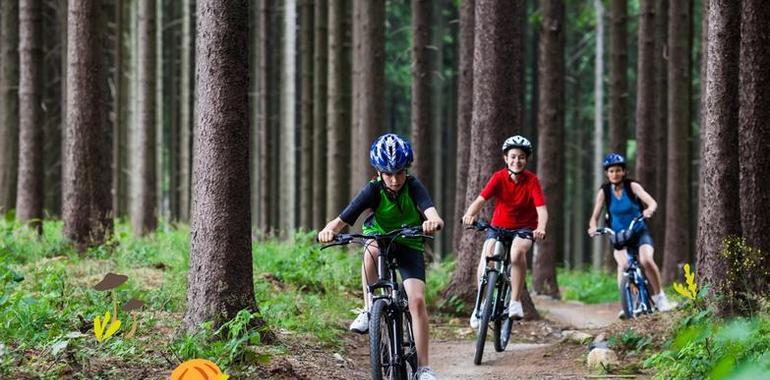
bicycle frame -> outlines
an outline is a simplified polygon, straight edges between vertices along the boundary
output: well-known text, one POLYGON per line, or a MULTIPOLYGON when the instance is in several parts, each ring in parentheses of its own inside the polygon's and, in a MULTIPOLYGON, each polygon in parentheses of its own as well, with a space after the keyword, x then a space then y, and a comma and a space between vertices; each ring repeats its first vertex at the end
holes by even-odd
MULTIPOLYGON (((502 237, 497 236, 494 243, 493 252, 493 256, 485 256, 486 263, 485 268, 477 294, 475 306, 475 310, 479 312, 482 300, 482 290, 486 288, 489 284, 489 273, 493 271, 497 273, 497 283, 503 282, 507 284, 508 296, 510 295, 510 248, 512 244, 512 240, 505 241, 502 237), (490 268, 490 262, 495 264, 490 268)), ((490 319, 492 321, 500 319, 503 311, 499 309, 497 301, 492 305, 492 315, 490 319)), ((498 284, 492 284, 493 287, 498 284)))
POLYGON ((398 282, 397 272, 398 264, 396 260, 391 254, 392 244, 397 237, 418 237, 431 240, 433 236, 423 235, 421 227, 403 227, 387 233, 371 235, 351 234, 340 234, 335 237, 335 242, 324 246, 323 249, 336 245, 343 245, 355 242, 365 247, 368 255, 368 247, 372 240, 377 242, 379 253, 377 260, 378 280, 367 287, 368 292, 372 294, 370 326, 370 358, 373 378, 380 379, 383 370, 393 378, 398 379, 406 379, 409 375, 410 366, 413 372, 417 370, 417 362, 413 328, 409 309, 407 296, 402 284, 398 282), (388 324, 386 338, 381 335, 380 324, 383 317, 388 324), (388 357, 384 359, 381 345, 384 337, 392 344, 385 343, 388 357), (377 332, 372 334, 375 327, 377 332), (375 333, 376 338, 372 338, 375 333))
POLYGON ((510 252, 514 239, 518 237, 533 240, 532 230, 528 229, 510 230, 494 227, 483 221, 478 221, 471 226, 479 231, 490 230, 496 231, 492 256, 485 256, 486 266, 479 284, 474 310, 479 321, 479 325, 474 360, 474 364, 480 364, 483 354, 489 322, 494 322, 494 343, 496 351, 500 352, 504 351, 509 339, 512 322, 506 310, 509 305, 512 291, 510 276, 510 252), (482 301, 486 303, 482 309, 482 301))
MULTIPOLYGON (((629 318, 633 318, 640 314, 648 314, 653 312, 648 282, 643 269, 638 260, 638 248, 633 241, 623 241, 627 244, 617 244, 613 243, 613 248, 618 250, 625 249, 627 261, 627 265, 624 271, 621 286, 621 301, 624 313, 629 318)), ((596 232, 602 235, 611 235, 613 238, 619 234, 627 234, 628 231, 633 231, 634 226, 643 219, 642 214, 632 220, 627 230, 620 231, 616 234, 612 229, 606 227, 597 229, 596 232)))

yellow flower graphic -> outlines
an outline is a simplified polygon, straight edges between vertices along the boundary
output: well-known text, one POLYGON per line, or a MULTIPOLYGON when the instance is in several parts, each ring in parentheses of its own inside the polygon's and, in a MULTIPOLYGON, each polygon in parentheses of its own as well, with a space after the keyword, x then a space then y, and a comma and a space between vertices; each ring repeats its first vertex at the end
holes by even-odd
POLYGON ((694 280, 695 273, 691 272, 689 264, 685 264, 684 268, 687 285, 686 289, 685 286, 678 283, 674 283, 673 286, 674 290, 681 295, 694 301, 696 300, 697 292, 697 285, 694 280))
POLYGON ((105 314, 103 319, 98 315, 94 320, 94 331, 96 339, 99 343, 103 342, 110 338, 119 329, 121 325, 121 320, 115 319, 108 325, 110 321, 111 316, 109 310, 105 314))

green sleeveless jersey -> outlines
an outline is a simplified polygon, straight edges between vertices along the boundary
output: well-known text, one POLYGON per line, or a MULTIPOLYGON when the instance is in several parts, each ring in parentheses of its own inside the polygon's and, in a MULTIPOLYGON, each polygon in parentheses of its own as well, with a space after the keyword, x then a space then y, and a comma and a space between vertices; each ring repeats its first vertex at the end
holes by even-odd
MULTIPOLYGON (((407 181, 394 199, 390 197, 382 184, 378 184, 380 198, 378 207, 374 211, 374 215, 364 225, 362 229, 365 234, 386 233, 403 226, 420 226, 422 223, 422 217, 410 194, 409 181, 407 181)), ((423 242, 421 238, 396 238, 396 242, 405 246, 419 251, 423 251, 423 242)), ((378 179, 371 182, 382 182, 378 179)))

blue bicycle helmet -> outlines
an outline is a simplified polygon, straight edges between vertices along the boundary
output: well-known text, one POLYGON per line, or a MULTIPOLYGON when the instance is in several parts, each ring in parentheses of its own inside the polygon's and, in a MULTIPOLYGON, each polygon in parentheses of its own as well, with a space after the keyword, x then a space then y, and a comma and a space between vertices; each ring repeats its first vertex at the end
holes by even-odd
POLYGON ((617 153, 613 152, 608 154, 607 154, 602 163, 604 171, 605 170, 612 166, 620 166, 626 169, 626 162, 623 156, 617 153))
POLYGON ((410 143, 406 140, 395 134, 391 133, 387 133, 374 140, 370 149, 370 162, 372 166, 380 172, 389 173, 395 173, 410 166, 413 161, 413 152, 410 143))

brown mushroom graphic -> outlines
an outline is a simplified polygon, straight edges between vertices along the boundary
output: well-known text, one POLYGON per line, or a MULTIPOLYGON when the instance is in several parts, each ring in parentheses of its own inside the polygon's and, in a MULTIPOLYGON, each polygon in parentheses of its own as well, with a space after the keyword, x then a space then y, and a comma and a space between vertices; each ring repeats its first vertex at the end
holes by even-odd
POLYGON ((118 319, 117 301, 117 297, 114 289, 126 282, 128 280, 128 276, 114 273, 111 272, 106 274, 104 278, 98 283, 94 287, 95 290, 100 291, 105 291, 112 290, 111 294, 113 299, 113 314, 115 319, 118 319))
POLYGON ((131 317, 132 321, 132 326, 129 332, 125 335, 125 339, 129 339, 135 335, 137 329, 138 321, 136 315, 136 311, 143 307, 146 304, 142 301, 134 298, 122 306, 122 310, 126 312, 130 312, 131 317))

